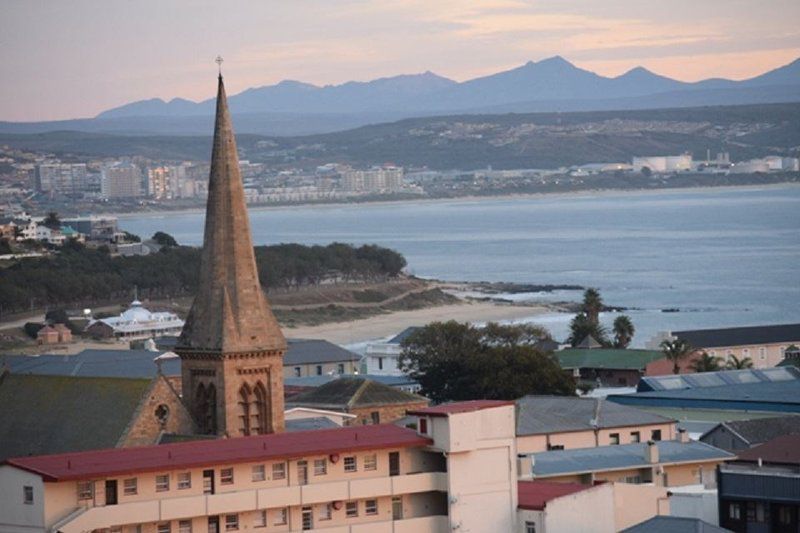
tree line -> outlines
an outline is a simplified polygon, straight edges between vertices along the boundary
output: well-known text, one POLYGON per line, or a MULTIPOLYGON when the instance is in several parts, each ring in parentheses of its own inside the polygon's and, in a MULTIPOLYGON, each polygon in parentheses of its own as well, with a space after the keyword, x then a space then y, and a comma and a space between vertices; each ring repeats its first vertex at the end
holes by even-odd
MULTIPOLYGON (((55 254, 45 257, 21 259, 0 271, 0 314, 60 306, 71 306, 113 301, 131 294, 135 286, 144 297, 172 297, 193 294, 198 284, 200 248, 165 245, 158 252, 143 256, 113 256, 105 245, 92 250, 75 241, 69 241, 55 254)), ((361 281, 384 280, 399 275, 407 263, 402 255, 395 251, 373 245, 356 246, 334 242, 328 246, 288 244, 255 247, 256 257, 261 284, 267 289, 290 288, 318 284, 326 280, 361 281)), ((171 244, 174 240, 166 234, 158 235, 158 241, 171 244)))

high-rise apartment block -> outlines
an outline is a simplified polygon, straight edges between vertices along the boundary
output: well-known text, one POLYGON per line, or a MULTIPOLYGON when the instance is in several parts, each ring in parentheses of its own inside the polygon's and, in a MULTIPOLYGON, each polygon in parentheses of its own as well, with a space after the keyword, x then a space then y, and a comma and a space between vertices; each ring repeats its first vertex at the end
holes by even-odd
POLYGON ((142 185, 142 174, 140 169, 135 165, 128 163, 116 163, 103 168, 101 182, 101 193, 104 198, 133 198, 143 196, 142 185))

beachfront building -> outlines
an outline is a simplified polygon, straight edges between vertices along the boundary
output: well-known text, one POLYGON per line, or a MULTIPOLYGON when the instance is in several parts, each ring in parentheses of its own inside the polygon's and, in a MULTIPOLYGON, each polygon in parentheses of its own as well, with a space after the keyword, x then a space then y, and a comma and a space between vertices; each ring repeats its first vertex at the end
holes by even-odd
POLYGON ((139 300, 134 300, 128 309, 117 316, 92 320, 86 327, 86 332, 95 338, 113 338, 125 340, 143 339, 166 335, 179 335, 185 323, 176 314, 169 312, 152 312, 145 308, 139 300))
MULTIPOLYGON (((666 358, 661 350, 620 349, 591 347, 585 348, 569 348, 554 352, 554 356, 564 370, 570 372, 577 382, 593 387, 635 387, 643 376, 653 376, 673 374, 673 363, 666 358)), ((680 362, 681 373, 690 371, 690 360, 680 362)))
POLYGON ((652 484, 656 486, 669 487, 704 484, 713 480, 717 465, 734 457, 733 454, 706 444, 690 440, 685 432, 680 431, 676 440, 605 446, 600 447, 550 451, 519 455, 521 479, 527 479, 590 484, 598 482, 621 482, 633 484, 652 484))
POLYGON ((190 531, 197 533, 245 530, 264 527, 266 531, 295 531, 302 530, 412 533, 464 531, 511 531, 516 528, 517 484, 514 456, 514 406, 510 402, 467 402, 417 411, 418 430, 382 425, 167 444, 157 446, 10 459, 0 467, 0 526, 3 532, 50 531, 69 533, 102 530, 150 533, 190 531))
POLYGON ((777 366, 785 359, 785 353, 792 345, 800 347, 800 323, 789 324, 677 331, 659 333, 646 344, 655 349, 663 339, 682 339, 699 352, 704 351, 712 356, 721 358, 724 363, 731 362, 734 355, 738 360, 751 359, 754 368, 767 368, 777 366))
POLYGON ((417 327, 409 327, 390 339, 384 342, 377 342, 368 344, 363 361, 365 366, 366 373, 373 375, 403 376, 403 372, 399 368, 399 358, 402 352, 402 342, 413 333, 421 328, 417 327))
POLYGON ((586 398, 551 396, 526 396, 516 401, 517 413, 516 432, 518 453, 534 453, 552 450, 561 450, 636 443, 648 441, 672 440, 677 437, 676 421, 656 414, 607 401, 601 398, 586 398))
POLYGON ((284 357, 284 378, 298 378, 312 376, 335 375, 350 375, 357 374, 359 370, 359 364, 361 357, 357 354, 330 342, 320 339, 289 339, 287 351, 284 357))

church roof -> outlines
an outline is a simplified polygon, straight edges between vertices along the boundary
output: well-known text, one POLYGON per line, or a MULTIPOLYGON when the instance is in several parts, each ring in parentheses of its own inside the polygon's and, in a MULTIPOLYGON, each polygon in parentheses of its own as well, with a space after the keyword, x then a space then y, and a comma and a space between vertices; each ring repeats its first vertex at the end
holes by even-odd
POLYGON ((198 351, 224 354, 228 353, 269 350, 285 350, 286 343, 260 285, 253 247, 235 139, 223 81, 220 74, 218 86, 217 106, 204 234, 198 290, 178 344, 178 351, 198 351))
POLYGON ((2 408, 0 419, 0 461, 10 457, 26 455, 35 455, 115 447, 124 434, 136 410, 152 383, 150 379, 93 378, 58 376, 5 374, 0 379, 0 404, 2 408))
POLYGON ((411 393, 361 377, 348 377, 340 378, 292 397, 289 406, 307 406, 327 409, 342 410, 372 406, 396 404, 404 404, 420 402, 428 402, 427 398, 411 393))

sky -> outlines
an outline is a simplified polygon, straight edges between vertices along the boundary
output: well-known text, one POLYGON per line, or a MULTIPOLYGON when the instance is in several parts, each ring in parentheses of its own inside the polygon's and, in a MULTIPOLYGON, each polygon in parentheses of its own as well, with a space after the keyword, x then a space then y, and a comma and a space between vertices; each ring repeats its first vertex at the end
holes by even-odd
POLYGON ((638 65, 684 82, 713 77, 745 79, 800 58, 800 0, 373 0, 0 0, 0 56, 4 75, 0 79, 0 120, 33 121, 88 117, 118 105, 152 97, 200 100, 214 96, 215 56, 223 55, 228 94, 289 79, 322 85, 429 71, 460 81, 512 68, 559 54, 580 67, 608 76, 618 75, 638 65))

